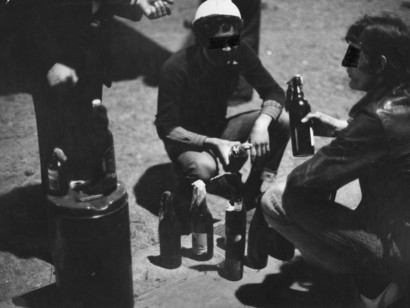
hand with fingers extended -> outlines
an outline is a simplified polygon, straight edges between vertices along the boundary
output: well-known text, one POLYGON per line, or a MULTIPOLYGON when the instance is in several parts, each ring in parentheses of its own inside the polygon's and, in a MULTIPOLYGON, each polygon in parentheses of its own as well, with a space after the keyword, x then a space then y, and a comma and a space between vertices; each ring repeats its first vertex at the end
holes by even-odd
POLYGON ((171 9, 170 5, 174 3, 174 1, 172 0, 139 0, 135 1, 135 3, 142 11, 145 16, 150 19, 157 19, 167 15, 171 15, 171 9))
POLYGON ((270 116, 263 114, 262 113, 256 121, 254 125, 249 136, 249 141, 253 146, 251 149, 251 161, 254 167, 262 167, 262 166, 269 155, 270 151, 270 140, 268 130, 268 128, 272 120, 270 116))
POLYGON ((215 138, 206 138, 204 142, 204 146, 208 149, 212 150, 214 153, 219 159, 224 167, 228 166, 230 162, 229 158, 232 150, 232 147, 241 144, 239 141, 231 141, 223 139, 215 138))
POLYGON ((55 63, 50 69, 47 74, 47 80, 50 86, 54 88, 59 87, 65 87, 74 86, 78 81, 78 77, 75 70, 72 68, 63 64, 59 63, 55 63))
POLYGON ((328 115, 324 114, 320 112, 315 112, 313 113, 309 113, 301 120, 304 124, 311 120, 313 130, 315 135, 317 136, 334 137, 339 132, 348 126, 348 122, 344 120, 340 120, 328 115))

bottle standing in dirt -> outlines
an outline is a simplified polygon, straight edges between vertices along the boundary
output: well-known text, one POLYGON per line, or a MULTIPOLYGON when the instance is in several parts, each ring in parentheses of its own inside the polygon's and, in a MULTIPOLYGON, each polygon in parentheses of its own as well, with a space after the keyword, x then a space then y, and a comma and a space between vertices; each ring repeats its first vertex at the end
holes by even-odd
POLYGON ((268 234, 269 228, 263 214, 261 207, 260 202, 258 202, 252 219, 249 228, 248 234, 247 255, 247 265, 252 268, 257 269, 261 269, 266 267, 268 259, 268 246, 269 248, 268 234))
POLYGON ((165 191, 162 196, 159 217, 159 225, 158 230, 159 234, 160 254, 160 262, 163 267, 170 269, 178 268, 181 264, 182 259, 181 250, 181 225, 175 213, 174 206, 174 199, 172 193, 165 191))
POLYGON ((95 99, 92 101, 93 111, 93 123, 95 143, 99 154, 98 158, 100 161, 98 170, 95 172, 95 176, 88 188, 88 193, 96 194, 99 193, 104 195, 108 195, 117 189, 117 179, 115 157, 114 144, 113 135, 109 128, 109 122, 106 107, 102 105, 101 99, 95 99))
POLYGON ((290 260, 294 257, 295 249, 294 245, 282 235, 273 228, 268 228, 268 235, 267 237, 269 242, 268 251, 269 255, 279 260, 286 261, 290 260))
POLYGON ((247 143, 245 143, 236 145, 232 147, 231 152, 229 158, 229 164, 226 168, 226 171, 231 172, 237 172, 240 170, 247 160, 249 155, 247 150, 251 148, 253 144, 245 142, 247 143))
POLYGON ((293 156, 298 157, 308 156, 314 154, 314 138, 311 123, 302 123, 301 121, 311 110, 308 102, 304 97, 302 89, 303 87, 301 75, 295 75, 288 83, 288 87, 286 95, 286 104, 289 114, 290 121, 291 137, 293 156))
MULTIPOLYGON (((269 242, 268 250, 268 254, 276 259, 280 260, 285 261, 291 260, 294 256, 295 252, 295 248, 292 242, 287 239, 281 234, 274 229, 268 227, 267 237, 267 241, 269 242)), ((275 204, 282 204, 280 199, 282 194, 278 193, 276 194, 272 194, 268 197, 276 199, 271 201, 275 204)))
POLYGON ((225 217, 225 252, 224 275, 227 279, 234 281, 242 279, 243 275, 244 256, 246 237, 246 212, 243 203, 243 199, 240 197, 234 197, 229 201, 225 217))
POLYGON ((68 193, 69 185, 67 174, 66 166, 67 158, 63 151, 59 148, 55 148, 53 152, 52 157, 48 165, 48 194, 54 196, 63 196, 68 193))
POLYGON ((192 251, 195 258, 202 261, 211 259, 213 256, 214 247, 213 224, 213 218, 206 201, 206 193, 205 182, 199 180, 192 183, 193 189, 193 194, 191 206, 191 219, 192 241, 192 251))

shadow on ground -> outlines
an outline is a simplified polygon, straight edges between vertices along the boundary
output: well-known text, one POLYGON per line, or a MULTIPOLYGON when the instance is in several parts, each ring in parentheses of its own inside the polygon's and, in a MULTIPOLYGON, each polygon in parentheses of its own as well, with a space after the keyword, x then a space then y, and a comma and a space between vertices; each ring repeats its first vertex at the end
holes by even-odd
POLYGON ((62 307, 63 304, 61 300, 58 295, 58 291, 55 283, 49 285, 35 290, 13 298, 12 301, 13 304, 18 307, 41 308, 47 308, 62 307))
MULTIPOLYGON (((112 77, 114 81, 134 79, 140 76, 144 76, 144 82, 150 86, 158 86, 160 70, 163 64, 171 54, 171 52, 135 30, 127 26, 119 20, 114 19, 112 30, 112 77)), ((0 48, 0 95, 6 95, 18 93, 30 93, 34 83, 34 79, 30 70, 32 60, 36 62, 32 57, 30 53, 31 49, 24 40, 24 30, 20 26, 0 40, 2 48, 0 48)))
POLYGON ((287 307, 291 308, 304 307, 310 307, 314 308, 321 307, 334 307, 341 304, 345 307, 351 307, 355 298, 355 291, 351 283, 351 277, 334 275, 324 272, 317 268, 307 265, 301 257, 296 257, 290 261, 283 264, 280 269, 280 273, 271 274, 267 275, 262 283, 242 285, 235 294, 239 301, 246 305, 257 307, 287 307))
POLYGON ((164 163, 166 164, 161 164, 150 167, 144 172, 134 187, 134 192, 138 204, 149 211, 154 215, 158 215, 159 212, 161 196, 164 191, 168 190, 172 192, 175 191, 176 185, 176 177, 171 163, 164 163))
POLYGON ((49 240, 46 205, 47 201, 40 184, 21 187, 16 188, 9 192, 0 196, 0 251, 4 251, 12 253, 20 258, 27 258, 36 257, 52 264, 52 259, 49 244, 49 240))

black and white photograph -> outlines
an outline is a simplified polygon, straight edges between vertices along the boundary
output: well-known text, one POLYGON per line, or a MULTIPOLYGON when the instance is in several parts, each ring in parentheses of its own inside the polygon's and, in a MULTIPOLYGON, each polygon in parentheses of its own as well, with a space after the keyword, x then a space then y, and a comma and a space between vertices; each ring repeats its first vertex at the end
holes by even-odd
POLYGON ((248 307, 309 308, 410 308, 410 1, 404 0, 1 0, 0 13, 0 308, 243 308, 248 307))

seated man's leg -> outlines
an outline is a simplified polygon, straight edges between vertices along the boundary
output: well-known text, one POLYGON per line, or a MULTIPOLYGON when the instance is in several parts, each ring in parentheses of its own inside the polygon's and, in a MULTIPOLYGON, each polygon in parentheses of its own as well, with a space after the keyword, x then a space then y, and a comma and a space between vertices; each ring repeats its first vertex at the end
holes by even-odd
POLYGON ((268 225, 273 228, 294 244, 301 253, 306 261, 331 273, 353 275, 359 285, 377 288, 385 286, 389 271, 383 262, 383 250, 381 240, 374 234, 366 231, 359 225, 356 213, 335 202, 325 201, 312 202, 307 198, 300 196, 291 196, 285 192, 283 199, 272 189, 263 194, 261 205, 268 225))

